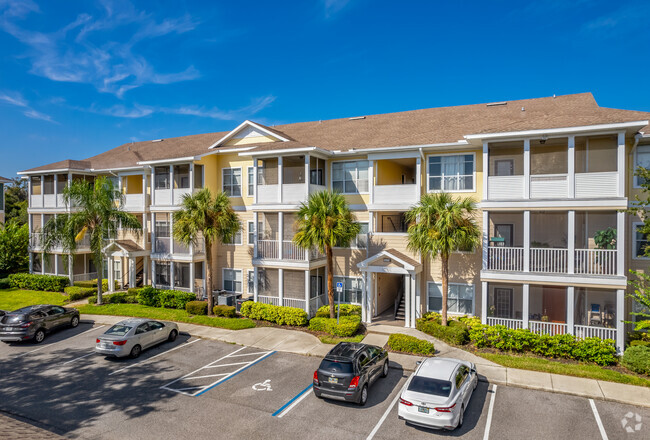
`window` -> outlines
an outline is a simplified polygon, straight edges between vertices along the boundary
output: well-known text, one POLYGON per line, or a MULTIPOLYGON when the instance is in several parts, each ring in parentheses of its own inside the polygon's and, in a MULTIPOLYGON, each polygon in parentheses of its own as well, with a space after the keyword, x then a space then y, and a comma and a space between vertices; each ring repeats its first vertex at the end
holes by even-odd
POLYGON ((163 328, 164 328, 164 324, 163 324, 159 322, 149 322, 149 328, 152 330, 159 330, 163 328))
POLYGON ((191 284, 190 275, 190 263, 182 263, 174 262, 174 287, 186 288, 189 289, 191 284))
POLYGON ((358 249, 359 248, 365 249, 367 247, 368 237, 368 233, 369 227, 367 222, 362 222, 360 223, 359 224, 361 229, 355 240, 355 245, 358 249))
MULTIPOLYGON (((474 285, 456 284, 449 283, 448 290, 447 304, 449 313, 468 314, 473 314, 474 290, 474 285)), ((442 297, 441 284, 428 282, 428 311, 440 312, 442 308, 442 297)))
POLYGON ((247 190, 248 190, 247 195, 252 197, 253 195, 254 197, 254 167, 248 167, 247 170, 247 185, 248 183, 247 190))
POLYGON ((170 189, 170 182, 169 167, 163 166, 161 167, 154 167, 154 175, 155 189, 170 189))
POLYGON ((431 156, 428 163, 428 191, 472 191, 474 188, 474 154, 467 154, 465 155, 431 156))
POLYGON ((248 221, 247 224, 248 240, 248 244, 250 245, 254 245, 255 236, 255 232, 254 221, 248 221))
POLYGON ((234 269, 223 269, 223 289, 226 291, 231 292, 242 293, 242 271, 234 269))
POLYGON ((223 171, 223 190, 228 196, 233 197, 241 197, 241 168, 224 168, 223 171))
POLYGON ((247 291, 250 295, 254 294, 254 270, 248 270, 247 273, 247 291))
POLYGON ((362 298, 363 287, 361 278, 343 277, 333 277, 334 289, 334 298, 335 302, 338 302, 338 293, 336 290, 336 282, 343 282, 343 292, 341 292, 340 301, 342 303, 361 304, 362 298))
MULTIPOLYGON (((650 168, 650 145, 639 145, 636 149, 635 161, 634 168, 634 172, 639 167, 650 168)), ((634 184, 637 188, 641 186, 645 181, 641 178, 635 175, 634 180, 634 184)))
POLYGON ((225 243, 223 244, 240 245, 242 244, 242 225, 240 221, 239 225, 239 229, 238 230, 232 239, 229 239, 223 242, 225 243))
POLYGON ((640 231, 643 227, 643 223, 634 223, 634 232, 635 230, 634 239, 634 258, 649 258, 645 254, 646 247, 650 244, 647 235, 640 231))
POLYGON ((163 263, 155 262, 155 280, 156 286, 170 286, 170 263, 163 263))
POLYGON ((352 194, 368 192, 368 161, 354 161, 350 162, 337 162, 332 164, 332 190, 346 194, 352 194))

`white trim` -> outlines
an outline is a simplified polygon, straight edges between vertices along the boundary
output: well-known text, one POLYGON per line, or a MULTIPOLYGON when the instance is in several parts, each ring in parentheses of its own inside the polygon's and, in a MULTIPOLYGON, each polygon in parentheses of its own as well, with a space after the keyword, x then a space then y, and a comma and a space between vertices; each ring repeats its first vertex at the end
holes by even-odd
POLYGON ((255 167, 253 166, 248 166, 246 167, 247 171, 246 178, 247 178, 246 185, 247 189, 246 193, 246 197, 254 197, 255 193, 255 167), (248 181, 249 173, 252 169, 253 175, 253 181, 250 185, 248 181), (250 194, 252 189, 252 194, 250 194))
MULTIPOLYGON (((414 266, 406 262, 395 256, 386 250, 383 250, 377 254, 376 254, 357 264, 357 267, 362 270, 365 269, 369 270, 372 262, 376 261, 376 260, 385 256, 395 260, 403 266, 405 271, 419 273, 421 270, 421 264, 418 264, 418 266, 414 266)), ((382 266, 381 268, 388 269, 399 269, 382 266)), ((390 272, 390 270, 385 271, 390 272)))
POLYGON ((147 161, 142 161, 136 163, 142 165, 160 165, 176 163, 181 162, 191 162, 199 159, 197 156, 187 156, 189 157, 174 158, 166 159, 162 159, 147 161))
POLYGON ((249 228, 250 224, 253 224, 254 228, 253 229, 253 236, 254 238, 256 233, 255 226, 255 221, 253 220, 247 220, 246 223, 246 231, 247 241, 247 245, 254 246, 255 242, 253 238, 253 242, 250 242, 250 233, 251 233, 249 228))
POLYGON ((604 208, 625 209, 628 207, 628 198, 612 198, 602 199, 548 199, 526 200, 512 200, 490 201, 482 200, 478 205, 478 209, 488 209, 492 211, 509 211, 515 209, 545 209, 543 208, 563 210, 562 208, 568 209, 575 208, 587 208, 600 209, 604 208))
MULTIPOLYGON (((476 285, 472 283, 452 283, 448 282, 448 291, 450 286, 454 285, 461 286, 471 286, 473 291, 472 304, 472 311, 470 316, 475 316, 476 306, 476 285)), ((431 284, 440 285, 440 290, 442 293, 442 282, 431 281, 427 281, 426 286, 426 309, 425 313, 430 312, 429 295, 429 285, 431 284)), ((450 312, 448 308, 448 314, 456 316, 463 316, 468 315, 467 313, 455 312, 450 312)), ((449 291, 446 298, 449 300, 449 291)))
MULTIPOLYGON (((222 270, 222 289, 228 291, 226 292, 239 293, 243 293, 243 286, 244 282, 243 275, 243 271, 242 269, 232 268, 223 267, 222 270), (230 291, 225 289, 225 271, 227 270, 236 272, 240 272, 241 276, 241 281, 242 287, 240 291, 230 291)), ((233 280, 234 283, 237 280, 233 280)))
MULTIPOLYGON (((301 153, 307 153, 311 154, 316 153, 315 156, 322 159, 326 159, 332 156, 334 152, 317 147, 301 147, 297 148, 293 148, 270 150, 266 150, 254 151, 247 154, 241 153, 238 155, 242 156, 262 158, 267 157, 276 157, 279 155, 298 155, 301 153)), ((255 149, 259 147, 251 147, 255 149)))
POLYGON ((224 175, 226 170, 232 170, 239 169, 240 173, 241 182, 240 183, 240 194, 239 196, 235 195, 228 195, 229 198, 236 198, 245 197, 242 191, 244 186, 243 183, 243 170, 241 166, 239 167, 225 167, 221 169, 222 179, 221 185, 221 189, 225 194, 224 187, 224 180, 225 182, 224 175))
MULTIPOLYGON (((427 193, 438 193, 442 192, 455 193, 472 193, 477 192, 476 179, 477 168, 476 159, 476 152, 468 152, 464 153, 443 153, 439 154, 433 153, 425 155, 425 164, 426 170, 425 174, 426 184, 426 189, 427 193), (472 154, 473 167, 472 174, 472 185, 474 187, 470 190, 432 190, 429 185, 430 183, 429 176, 429 160, 431 157, 464 156, 472 154)), ((444 187, 444 180, 442 184, 444 187)), ((441 166, 442 168, 442 161, 441 166)))
MULTIPOLYGON (((243 244, 243 231, 244 233, 242 221, 239 221, 240 229, 240 241, 239 243, 235 242, 231 243, 222 243, 223 246, 242 246, 243 244)), ((236 233, 234 238, 233 236, 233 241, 236 237, 236 233)))
POLYGON ((219 146, 223 143, 233 138, 236 133, 246 126, 249 126, 261 131, 272 137, 285 142, 290 140, 283 137, 249 120, 245 120, 245 121, 209 147, 209 150, 213 149, 219 146))
POLYGON ((650 121, 646 120, 644 121, 637 121, 621 123, 601 124, 581 126, 555 128, 505 132, 465 135, 464 138, 469 141, 474 140, 494 139, 516 137, 530 137, 546 135, 558 135, 575 133, 580 132, 586 132, 610 130, 614 131, 627 128, 633 129, 635 128, 639 129, 649 124, 650 121))
POLYGON ((486 270, 481 270, 480 275, 481 281, 500 282, 517 282, 533 284, 565 285, 586 286, 602 286, 627 287, 627 277, 623 276, 589 276, 566 274, 548 273, 550 274, 525 272, 514 273, 501 272, 486 270))
POLYGON ((420 153, 417 149, 412 151, 402 151, 382 153, 372 153, 368 154, 368 160, 373 161, 381 160, 402 159, 415 159, 420 157, 420 153))
POLYGON ((636 236, 637 232, 637 226, 643 225, 645 223, 641 222, 633 222, 632 225, 632 234, 631 241, 632 247, 631 245, 632 259, 635 260, 642 261, 646 261, 650 260, 650 257, 644 257, 636 255, 636 250, 637 240, 636 236))
POLYGON ((637 189, 641 189, 642 188, 638 180, 638 176, 634 175, 635 171, 639 167, 638 158, 639 149, 644 147, 648 149, 648 154, 650 154, 650 144, 645 144, 643 145, 639 145, 635 148, 632 160, 633 160, 633 165, 632 169, 633 177, 633 188, 637 189))
POLYGON ((255 269, 247 269, 246 272, 247 276, 246 281, 246 293, 250 295, 254 295, 255 285, 255 277, 254 272, 255 274, 255 269), (249 280, 252 273, 253 288, 253 292, 249 290, 249 280))

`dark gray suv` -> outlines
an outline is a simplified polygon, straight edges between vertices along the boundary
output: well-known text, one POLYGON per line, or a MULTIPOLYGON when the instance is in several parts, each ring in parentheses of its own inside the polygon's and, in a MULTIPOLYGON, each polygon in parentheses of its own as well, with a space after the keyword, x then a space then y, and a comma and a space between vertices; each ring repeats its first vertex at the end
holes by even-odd
POLYGON ((77 327, 79 324, 79 312, 75 309, 70 309, 54 305, 35 305, 8 312, 0 318, 0 341, 9 342, 22 341, 31 339, 38 344, 45 339, 46 334, 51 332, 56 329, 63 327, 77 327))
POLYGON ((378 346, 356 343, 350 343, 340 342, 325 356, 318 369, 314 372, 313 383, 313 390, 316 397, 355 402, 364 406, 368 397, 368 388, 378 377, 386 377, 388 373, 388 353, 378 346))

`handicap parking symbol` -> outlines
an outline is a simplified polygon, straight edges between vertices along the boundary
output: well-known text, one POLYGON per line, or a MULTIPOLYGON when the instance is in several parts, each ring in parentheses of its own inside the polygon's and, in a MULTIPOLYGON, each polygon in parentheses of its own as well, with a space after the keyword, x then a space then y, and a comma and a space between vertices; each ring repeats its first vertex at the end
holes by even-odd
POLYGON ((261 383, 257 383, 252 386, 252 389, 256 391, 272 391, 270 383, 270 379, 268 379, 261 383))

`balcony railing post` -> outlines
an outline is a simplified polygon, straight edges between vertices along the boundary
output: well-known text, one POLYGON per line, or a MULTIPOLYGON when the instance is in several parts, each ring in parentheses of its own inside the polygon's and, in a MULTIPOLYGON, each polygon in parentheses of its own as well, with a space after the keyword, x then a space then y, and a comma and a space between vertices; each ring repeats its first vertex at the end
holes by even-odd
POLYGON ((482 280, 481 285, 482 289, 481 296, 481 305, 482 303, 481 312, 481 323, 483 324, 487 324, 488 297, 488 282, 482 280))
POLYGON ((488 243, 489 227, 489 212, 484 209, 482 219, 482 228, 483 232, 482 235, 482 265, 483 269, 490 269, 488 262, 489 242, 488 243))
POLYGON ((523 199, 530 199, 530 139, 524 139, 524 152, 523 157, 524 179, 524 190, 523 199))
POLYGON ((523 236, 524 245, 523 264, 523 272, 530 272, 530 257, 531 253, 530 246, 530 211, 526 210, 523 214, 524 219, 523 236))
POLYGON ((567 273, 571 274, 575 273, 575 262, 576 258, 575 251, 575 211, 571 209, 568 213, 568 229, 567 240, 568 250, 567 273))
POLYGON ((625 244, 625 212, 617 212, 617 229, 616 252, 616 274, 620 276, 625 276, 625 256, 624 252, 625 244))
POLYGON ((575 334, 574 326, 574 322, 575 310, 574 311, 575 303, 575 299, 574 301, 575 295, 574 296, 575 290, 574 286, 569 286, 565 289, 567 289, 566 302, 567 300, 567 315, 566 319, 567 323, 567 333, 573 335, 575 334))
MULTIPOLYGON (((483 186, 484 200, 489 200, 490 197, 488 184, 489 168, 489 145, 487 141, 484 141, 483 144, 482 161, 483 171, 482 175, 483 181, 483 186)), ((426 182, 427 186, 428 186, 428 181, 426 182)))
POLYGON ((567 152, 568 154, 567 158, 568 172, 568 198, 575 198, 575 136, 571 134, 568 138, 568 148, 567 152))
POLYGON ((282 156, 278 156, 278 165, 277 170, 278 174, 277 178, 278 182, 278 201, 281 205, 283 202, 282 194, 283 178, 283 160, 282 156))
POLYGON ((626 167, 626 154, 625 135, 625 131, 618 133, 617 160, 618 183, 617 188, 617 197, 625 197, 626 167))
POLYGON ((368 164, 368 168, 369 190, 369 203, 370 205, 374 204, 374 188, 375 184, 374 173, 374 161, 369 159, 368 164))
POLYGON ((530 294, 529 296, 530 288, 530 284, 523 284, 522 303, 522 317, 523 319, 522 326, 525 330, 529 328, 529 314, 530 294))
POLYGON ((284 223, 284 213, 280 211, 278 214, 278 230, 279 228, 278 235, 278 243, 279 248, 278 253, 278 257, 281 261, 283 259, 284 251, 283 241, 284 223))

